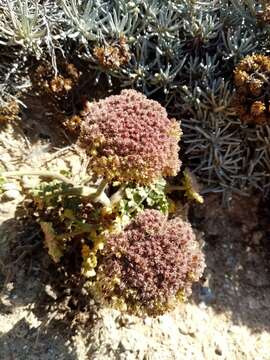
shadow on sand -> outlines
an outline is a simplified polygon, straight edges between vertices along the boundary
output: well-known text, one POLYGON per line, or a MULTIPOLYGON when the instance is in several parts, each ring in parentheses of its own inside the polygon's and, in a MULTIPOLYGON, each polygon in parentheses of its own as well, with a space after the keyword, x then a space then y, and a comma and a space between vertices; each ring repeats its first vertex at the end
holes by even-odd
POLYGON ((193 296, 195 303, 204 302, 218 313, 229 312, 234 324, 248 326, 253 332, 270 331, 270 285, 269 230, 265 226, 265 220, 261 219, 261 204, 256 196, 249 198, 238 197, 233 198, 230 208, 226 210, 220 206, 218 197, 214 195, 208 197, 203 206, 192 210, 190 215, 194 226, 204 233, 205 246, 204 250, 206 259, 205 282, 203 286, 195 290, 193 296))
POLYGON ((23 360, 54 360, 58 359, 69 360, 78 360, 78 346, 75 351, 73 338, 77 331, 86 327, 91 329, 96 317, 95 307, 89 305, 89 297, 82 294, 81 284, 70 278, 60 270, 58 271, 43 248, 42 241, 38 228, 26 223, 22 228, 22 223, 14 219, 9 219, 0 226, 0 238, 6 240, 1 248, 0 255, 0 359, 23 360))

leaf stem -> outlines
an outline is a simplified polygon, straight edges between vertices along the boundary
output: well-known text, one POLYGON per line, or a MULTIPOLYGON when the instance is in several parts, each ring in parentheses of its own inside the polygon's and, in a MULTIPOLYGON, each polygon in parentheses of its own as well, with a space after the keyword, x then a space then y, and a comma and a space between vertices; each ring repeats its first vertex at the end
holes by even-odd
POLYGON ((73 184, 73 182, 68 178, 63 175, 55 173, 48 171, 34 171, 28 170, 30 171, 24 170, 26 171, 9 171, 1 173, 2 176, 5 177, 13 177, 20 176, 18 177, 27 176, 34 176, 45 177, 50 178, 57 179, 68 184, 74 185, 73 184))
POLYGON ((93 187, 76 187, 72 181, 68 178, 63 175, 55 173, 48 171, 42 171, 28 170, 30 171, 24 170, 26 171, 8 171, 1 173, 1 176, 6 177, 13 177, 20 176, 18 177, 27 176, 37 176, 47 178, 56 179, 63 182, 74 186, 74 189, 67 190, 71 193, 78 193, 84 196, 88 197, 94 202, 98 202, 105 206, 109 206, 111 202, 107 196, 104 191, 108 184, 107 180, 103 179, 100 183, 97 188, 93 187))
POLYGON ((126 187, 126 184, 122 184, 117 191, 113 194, 112 195, 110 198, 111 205, 113 205, 117 203, 122 199, 124 191, 126 187))

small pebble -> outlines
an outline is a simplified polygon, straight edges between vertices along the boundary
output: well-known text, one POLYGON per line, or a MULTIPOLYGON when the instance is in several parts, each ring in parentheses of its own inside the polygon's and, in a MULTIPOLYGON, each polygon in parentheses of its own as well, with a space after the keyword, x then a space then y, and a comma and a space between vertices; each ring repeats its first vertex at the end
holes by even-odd
POLYGON ((18 186, 14 183, 4 183, 1 187, 4 191, 15 190, 19 191, 18 190, 18 186))
POLYGON ((3 200, 7 200, 8 201, 17 199, 21 196, 19 191, 14 189, 13 190, 9 190, 5 191, 2 197, 3 200))
POLYGON ((255 245, 259 245, 264 236, 264 233, 261 231, 255 231, 252 236, 252 240, 251 238, 253 244, 255 245))
POLYGON ((51 286, 47 284, 45 287, 45 290, 46 294, 55 300, 57 299, 57 295, 55 291, 53 290, 51 286))
POLYGON ((212 291, 209 287, 201 287, 199 296, 200 300, 207 304, 208 304, 214 301, 215 297, 215 296, 212 291))

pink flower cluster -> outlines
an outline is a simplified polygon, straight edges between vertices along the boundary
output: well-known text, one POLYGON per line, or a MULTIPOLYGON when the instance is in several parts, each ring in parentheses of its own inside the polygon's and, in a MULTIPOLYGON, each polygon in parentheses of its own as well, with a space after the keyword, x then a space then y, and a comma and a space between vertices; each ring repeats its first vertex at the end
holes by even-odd
POLYGON ((120 279, 113 287, 104 287, 105 291, 104 298, 112 298, 117 297, 122 298, 132 312, 136 304, 150 315, 161 313, 166 310, 166 304, 179 293, 185 297, 191 294, 191 286, 194 281, 198 281, 205 267, 204 257, 196 242, 195 237, 190 224, 179 218, 168 220, 166 216, 156 210, 146 210, 138 215, 120 234, 110 236, 105 246, 102 264, 99 269, 102 273, 101 278, 114 279, 120 279))
POLYGON ((159 177, 164 176, 175 176, 180 168, 180 161, 178 157, 178 144, 181 134, 180 126, 175 119, 172 120, 168 119, 167 112, 158 102, 148 99, 142 94, 134 90, 123 90, 120 95, 111 96, 90 105, 90 109, 83 122, 79 142, 80 146, 86 149, 91 158, 91 168, 93 172, 104 177, 109 180, 117 180, 123 182, 135 182, 139 184, 149 184, 159 177))

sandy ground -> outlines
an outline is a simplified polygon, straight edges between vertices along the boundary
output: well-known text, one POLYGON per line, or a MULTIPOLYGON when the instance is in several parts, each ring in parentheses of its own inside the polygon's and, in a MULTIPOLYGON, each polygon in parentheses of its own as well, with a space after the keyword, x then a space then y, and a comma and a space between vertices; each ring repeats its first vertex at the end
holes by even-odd
MULTIPOLYGON (((14 218, 17 205, 21 198, 19 194, 13 201, 2 195, 0 208, 0 359, 7 360, 27 359, 32 360, 136 359, 149 360, 213 360, 217 359, 236 360, 270 360, 270 316, 269 231, 267 211, 263 209, 258 197, 245 198, 233 197, 229 210, 222 208, 217 194, 206 197, 204 206, 198 206, 190 208, 190 218, 200 237, 204 239, 204 251, 206 256, 207 268, 201 283, 194 286, 194 291, 189 303, 182 304, 173 312, 154 319, 149 318, 141 319, 121 314, 115 310, 100 308, 90 302, 89 306, 81 307, 67 291, 55 286, 53 279, 56 275, 44 250, 40 246, 25 247, 25 234, 34 241, 36 235, 35 230, 26 232, 21 223, 14 218)), ((51 145, 53 141, 45 126, 37 127, 32 114, 27 113, 26 122, 8 126, 0 131, 0 165, 8 170, 19 169, 22 163, 25 167, 38 165, 47 153, 56 151, 51 145)), ((63 140, 63 146, 69 145, 63 140)))

